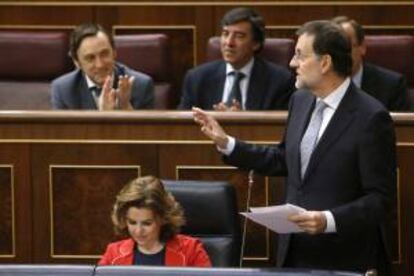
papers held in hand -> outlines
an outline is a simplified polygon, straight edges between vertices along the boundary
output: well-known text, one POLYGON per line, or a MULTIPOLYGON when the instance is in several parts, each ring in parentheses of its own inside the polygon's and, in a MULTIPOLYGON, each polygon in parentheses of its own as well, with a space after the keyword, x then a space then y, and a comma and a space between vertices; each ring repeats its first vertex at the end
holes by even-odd
POLYGON ((291 233, 304 232, 294 223, 290 222, 287 218, 292 215, 302 212, 306 210, 298 206, 290 204, 281 205, 262 207, 251 207, 250 210, 252 212, 241 212, 242 215, 266 227, 275 232, 280 233, 291 233))

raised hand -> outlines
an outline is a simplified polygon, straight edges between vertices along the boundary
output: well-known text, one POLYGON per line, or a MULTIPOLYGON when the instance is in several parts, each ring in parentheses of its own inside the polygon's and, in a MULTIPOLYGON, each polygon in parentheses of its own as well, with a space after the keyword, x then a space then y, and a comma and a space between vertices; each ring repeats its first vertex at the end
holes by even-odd
POLYGON ((112 76, 107 76, 105 80, 104 84, 102 88, 101 94, 98 100, 98 109, 101 110, 113 110, 116 108, 116 104, 117 100, 116 97, 116 92, 112 87, 112 83, 113 81, 112 76))
POLYGON ((124 110, 129 109, 133 109, 133 108, 130 102, 132 86, 135 78, 133 76, 129 77, 128 75, 122 75, 124 76, 119 76, 118 89, 117 93, 118 97, 119 104, 119 108, 124 110))
POLYGON ((234 98, 231 106, 227 106, 224 102, 221 102, 217 104, 213 105, 213 109, 217 111, 239 111, 241 110, 241 106, 239 102, 236 100, 234 98))
POLYGON ((201 131, 215 143, 219 147, 223 149, 227 147, 228 139, 227 135, 223 129, 219 124, 215 118, 203 110, 199 108, 194 107, 192 108, 194 121, 201 126, 201 131))

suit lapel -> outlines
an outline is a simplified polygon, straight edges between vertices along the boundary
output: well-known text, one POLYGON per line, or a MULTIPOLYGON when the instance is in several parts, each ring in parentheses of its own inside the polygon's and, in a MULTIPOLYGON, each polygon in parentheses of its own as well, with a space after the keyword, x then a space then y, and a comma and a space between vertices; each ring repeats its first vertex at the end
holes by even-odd
POLYGON ((261 109, 261 105, 265 91, 265 87, 263 87, 266 82, 267 74, 265 69, 264 71, 264 64, 259 58, 255 58, 249 83, 247 93, 246 105, 245 106, 247 110, 257 110, 261 109))
POLYGON ((207 93, 211 95, 206 97, 208 102, 208 104, 206 108, 211 109, 213 108, 213 105, 217 104, 222 101, 223 94, 226 77, 226 63, 224 62, 220 62, 217 67, 217 69, 212 77, 212 81, 211 84, 212 84, 209 88, 207 92, 207 93))
POLYGON ((338 139, 347 128, 353 120, 355 116, 355 112, 354 95, 356 93, 356 89, 353 83, 351 83, 344 96, 344 97, 339 105, 321 138, 313 152, 309 162, 307 170, 305 174, 304 179, 306 179, 309 175, 315 168, 318 163, 322 157, 331 146, 335 144, 338 139))
POLYGON ((298 114, 289 123, 292 127, 292 131, 289 137, 290 142, 293 145, 292 150, 293 162, 295 163, 290 167, 296 170, 290 173, 298 178, 298 183, 302 182, 301 181, 301 172, 300 149, 300 144, 305 131, 311 116, 315 103, 316 97, 312 95, 311 91, 303 91, 303 96, 297 99, 294 104, 297 105, 291 113, 298 114))
POLYGON ((89 90, 87 85, 85 77, 83 76, 79 84, 78 89, 80 97, 80 103, 81 109, 97 109, 97 107, 94 99, 92 94, 89 90))
POLYGON ((372 93, 368 91, 377 91, 376 80, 373 74, 372 73, 372 69, 368 64, 364 64, 363 67, 363 73, 361 83, 361 89, 365 92, 371 95, 372 95, 372 93))

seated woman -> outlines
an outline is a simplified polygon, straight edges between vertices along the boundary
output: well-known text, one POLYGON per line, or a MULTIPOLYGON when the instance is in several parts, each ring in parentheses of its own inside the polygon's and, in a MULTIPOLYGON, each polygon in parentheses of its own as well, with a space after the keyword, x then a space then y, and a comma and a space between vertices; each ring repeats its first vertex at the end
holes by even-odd
POLYGON ((165 190, 160 180, 152 176, 147 176, 133 180, 121 189, 116 198, 112 213, 112 220, 117 233, 129 236, 129 238, 109 244, 104 254, 99 262, 99 265, 147 265, 170 266, 192 266, 207 267, 211 266, 210 260, 200 241, 197 239, 184 235, 178 234, 180 228, 184 223, 183 209, 170 193, 165 190))

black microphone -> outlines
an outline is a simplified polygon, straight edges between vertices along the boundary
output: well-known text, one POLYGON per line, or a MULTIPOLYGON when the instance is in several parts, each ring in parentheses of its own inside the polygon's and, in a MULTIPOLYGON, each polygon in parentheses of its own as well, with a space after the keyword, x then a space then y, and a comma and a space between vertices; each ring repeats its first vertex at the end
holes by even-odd
MULTIPOLYGON (((115 66, 114 75, 114 77, 112 85, 114 90, 117 91, 118 91, 119 80, 120 76, 125 76, 125 67, 120 65, 116 65, 118 66, 115 66)), ((119 99, 117 96, 116 103, 116 109, 120 109, 120 106, 119 99)))
MULTIPOLYGON (((248 187, 246 203, 246 212, 249 212, 250 206, 251 196, 252 188, 254 181, 254 170, 250 170, 248 174, 248 187)), ((246 239, 247 231, 247 217, 245 217, 244 220, 242 236, 241 250, 240 257, 239 266, 242 267, 243 263, 244 251, 246 239)))
POLYGON ((118 65, 120 66, 115 66, 113 83, 112 84, 114 90, 115 88, 115 91, 118 87, 119 77, 125 75, 125 68, 126 67, 118 65))

